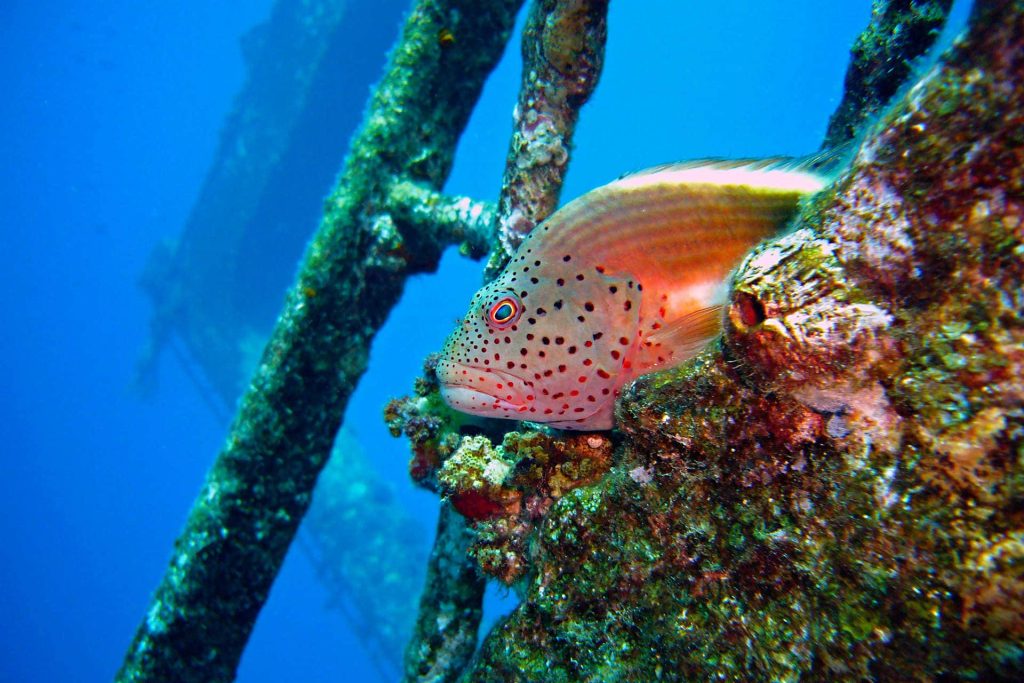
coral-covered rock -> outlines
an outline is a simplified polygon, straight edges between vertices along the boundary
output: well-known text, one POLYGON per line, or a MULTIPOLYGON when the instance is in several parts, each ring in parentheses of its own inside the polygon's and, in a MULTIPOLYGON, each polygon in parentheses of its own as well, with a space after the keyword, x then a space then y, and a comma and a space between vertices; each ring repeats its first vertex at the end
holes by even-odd
POLYGON ((459 442, 459 430, 467 421, 466 416, 447 407, 439 395, 437 378, 435 372, 437 356, 432 354, 424 361, 424 375, 416 380, 413 396, 393 399, 385 406, 384 417, 392 436, 406 435, 410 442, 412 457, 409 466, 410 475, 414 482, 431 491, 437 491, 437 473, 444 459, 453 453, 459 442))
POLYGON ((608 437, 595 434, 577 434, 554 438, 542 432, 514 432, 506 435, 501 445, 496 447, 484 436, 464 438, 455 454, 445 461, 439 476, 440 486, 455 508, 475 524, 478 539, 471 550, 484 572, 509 585, 522 578, 530 565, 527 551, 540 523, 558 501, 575 489, 595 483, 605 475, 610 467, 612 447, 608 437))

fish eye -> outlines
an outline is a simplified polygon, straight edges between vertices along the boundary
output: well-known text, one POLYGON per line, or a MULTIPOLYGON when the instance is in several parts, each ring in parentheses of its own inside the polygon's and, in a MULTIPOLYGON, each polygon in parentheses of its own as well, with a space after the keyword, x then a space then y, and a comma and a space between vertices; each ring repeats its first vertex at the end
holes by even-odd
POLYGON ((500 299, 491 306, 489 310, 488 317, 490 323, 499 329, 505 329, 517 321, 522 309, 518 299, 512 296, 505 296, 500 299))

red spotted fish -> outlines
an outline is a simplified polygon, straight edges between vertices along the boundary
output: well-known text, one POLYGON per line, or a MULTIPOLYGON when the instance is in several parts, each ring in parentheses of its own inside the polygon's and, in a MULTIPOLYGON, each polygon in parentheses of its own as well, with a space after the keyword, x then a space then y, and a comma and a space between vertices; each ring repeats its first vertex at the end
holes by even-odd
POLYGON ((820 190, 827 182, 804 162, 776 159, 763 161, 699 162, 655 168, 631 175, 589 192, 566 205, 533 230, 499 276, 474 294, 468 313, 445 343, 437 368, 443 398, 453 409, 483 416, 541 422, 563 429, 600 430, 612 428, 615 400, 625 384, 640 375, 677 365, 696 355, 706 343, 719 334, 728 275, 752 246, 775 233, 794 216, 801 199, 820 190))

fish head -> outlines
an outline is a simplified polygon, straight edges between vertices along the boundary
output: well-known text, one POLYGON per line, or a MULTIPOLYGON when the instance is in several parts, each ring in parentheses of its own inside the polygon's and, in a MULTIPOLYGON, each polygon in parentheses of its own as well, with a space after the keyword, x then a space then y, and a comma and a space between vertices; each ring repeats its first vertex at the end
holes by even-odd
POLYGON ((468 312, 447 340, 436 368, 444 401, 455 410, 483 416, 540 422, 571 430, 611 429, 615 401, 621 386, 632 377, 630 360, 636 348, 642 286, 627 277, 610 276, 597 269, 558 264, 558 268, 547 267, 540 261, 516 257, 496 280, 480 289, 472 299, 468 312))

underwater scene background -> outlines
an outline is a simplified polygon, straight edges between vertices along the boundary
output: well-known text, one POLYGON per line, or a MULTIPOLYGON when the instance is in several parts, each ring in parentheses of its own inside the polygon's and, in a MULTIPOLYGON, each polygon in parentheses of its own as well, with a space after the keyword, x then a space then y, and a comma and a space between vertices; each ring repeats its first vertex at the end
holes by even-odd
MULTIPOLYGON (((6 163, 0 187, 1 267, 5 324, 0 341, 0 681, 110 680, 143 617, 214 455, 219 452, 234 405, 211 388, 187 350, 173 346, 159 356, 153 375, 140 383, 139 358, 151 342, 153 307, 139 283, 160 243, 178 238, 201 191, 229 113, 247 74, 242 47, 275 4, 181 2, 173 5, 10 1, 0 8, 0 60, 6 96, 0 98, 0 150, 6 163)), ((612 2, 608 21, 608 44, 600 85, 582 111, 563 202, 627 172, 686 158, 802 155, 817 151, 841 95, 850 47, 870 18, 871 2, 612 2)), ((437 274, 415 276, 373 346, 370 366, 346 410, 346 443, 361 454, 383 486, 374 501, 353 502, 402 510, 404 526, 389 540, 396 557, 423 558, 433 537, 438 497, 410 484, 406 442, 388 434, 381 412, 390 398, 409 392, 427 354, 437 351, 480 284, 482 265, 448 251, 437 274)), ((374 576, 347 583, 324 572, 332 548, 308 529, 300 534, 265 606, 239 668, 238 681, 394 680, 399 674, 374 624, 361 623, 363 596, 344 593, 345 586, 373 590, 374 576)), ((490 78, 460 144, 446 192, 493 201, 500 187, 520 75, 519 34, 490 78)), ((361 76, 360 86, 337 92, 333 105, 351 132, 364 111, 369 86, 379 77, 408 3, 348 0, 355 57, 347 67, 361 76)), ((293 242, 302 245, 315 228, 338 164, 315 179, 290 178, 312 197, 296 222, 307 227, 293 242)), ((231 285, 261 293, 252 308, 277 310, 285 288, 266 295, 259 268, 231 285)), ((502 588, 490 590, 485 610, 489 624, 516 604, 514 594, 502 588)), ((970 3, 956 2, 944 40, 963 24, 970 3)), ((251 370, 262 347, 258 339, 233 362, 251 370)), ((422 581, 416 563, 398 564, 407 583, 422 581)), ((294 273, 299 253, 289 253, 280 270, 294 273)), ((343 530, 352 543, 366 534, 360 527, 343 530)), ((317 527, 330 526, 331 516, 316 518, 317 527)))

